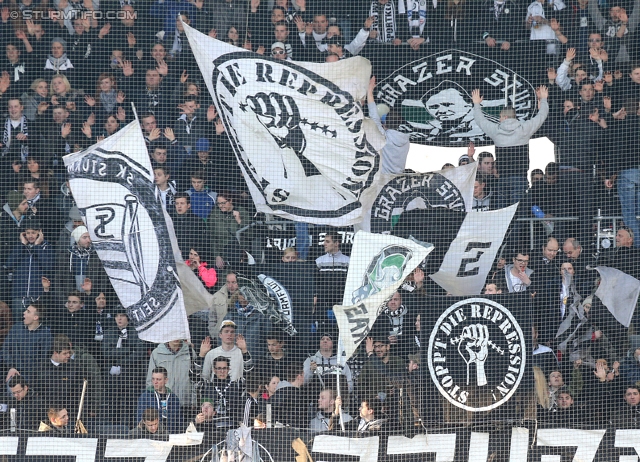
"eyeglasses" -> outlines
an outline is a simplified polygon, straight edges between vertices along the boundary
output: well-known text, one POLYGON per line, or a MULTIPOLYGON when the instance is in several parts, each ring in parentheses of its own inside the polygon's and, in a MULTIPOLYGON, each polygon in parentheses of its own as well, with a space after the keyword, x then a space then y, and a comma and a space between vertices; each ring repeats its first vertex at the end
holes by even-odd
POLYGON ((527 259, 521 259, 515 258, 514 260, 520 263, 527 263, 530 261, 527 259))
POLYGON ((274 50, 273 52, 272 50, 272 55, 275 56, 280 55, 284 55, 286 52, 283 50, 274 50))
POLYGON ((217 205, 225 205, 230 202, 229 201, 223 200, 219 200, 218 202, 217 200, 217 205))

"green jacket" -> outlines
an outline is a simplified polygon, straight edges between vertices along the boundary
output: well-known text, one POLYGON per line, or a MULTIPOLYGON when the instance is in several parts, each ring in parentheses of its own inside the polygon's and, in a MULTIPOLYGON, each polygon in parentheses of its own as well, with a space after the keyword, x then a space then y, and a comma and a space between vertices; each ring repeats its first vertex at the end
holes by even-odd
POLYGON ((249 215, 247 211, 240 207, 235 208, 240 214, 243 223, 238 224, 232 212, 222 212, 217 206, 211 213, 207 220, 207 232, 209 237, 211 256, 210 266, 215 263, 215 257, 220 256, 226 260, 228 256, 227 253, 229 244, 236 239, 235 235, 237 230, 251 223, 249 215))

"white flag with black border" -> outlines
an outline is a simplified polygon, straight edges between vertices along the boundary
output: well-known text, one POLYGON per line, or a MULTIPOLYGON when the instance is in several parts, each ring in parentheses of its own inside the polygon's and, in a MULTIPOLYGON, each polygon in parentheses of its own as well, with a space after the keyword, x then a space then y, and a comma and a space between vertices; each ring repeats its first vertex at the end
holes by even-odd
POLYGON ((371 184, 379 166, 379 152, 385 141, 373 122, 365 117, 360 101, 366 97, 372 66, 366 58, 356 57, 334 63, 306 63, 278 60, 266 55, 261 55, 221 42, 185 25, 184 28, 192 50, 234 150, 239 164, 258 211, 298 221, 336 226, 352 225, 361 221, 363 210, 360 197, 371 184))
POLYGON ((73 197, 82 214, 92 242, 121 304, 126 308, 131 323, 142 340, 159 343, 180 339, 189 339, 190 335, 175 255, 177 247, 176 239, 172 229, 167 224, 170 220, 156 192, 153 173, 139 121, 133 121, 113 135, 83 151, 65 156, 64 160, 73 197))
POLYGON ((487 276, 493 264, 518 205, 518 203, 502 209, 477 213, 467 213, 465 218, 455 238, 450 245, 437 272, 428 276, 451 295, 476 295, 481 294, 487 276))
POLYGON ((333 309, 340 332, 338 351, 344 352, 339 361, 346 361, 354 352, 360 343, 368 336, 375 321, 385 307, 388 300, 413 271, 429 254, 434 246, 421 244, 415 241, 388 235, 374 234, 359 230, 355 235, 342 305, 336 305, 333 309))

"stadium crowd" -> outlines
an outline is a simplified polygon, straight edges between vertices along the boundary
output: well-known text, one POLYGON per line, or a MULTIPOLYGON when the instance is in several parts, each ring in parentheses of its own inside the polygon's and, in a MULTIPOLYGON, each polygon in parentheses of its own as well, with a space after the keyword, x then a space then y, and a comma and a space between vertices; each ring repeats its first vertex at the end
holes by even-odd
MULTIPOLYGON (((614 423, 631 429, 640 427, 640 345, 629 344, 640 323, 627 329, 616 322, 593 292, 599 281, 586 267, 603 264, 640 278, 640 168, 638 154, 640 122, 639 0, 468 1, 358 0, 343 3, 332 0, 102 0, 10 0, 0 4, 0 39, 5 53, 0 63, 0 105, 4 118, 0 165, 3 207, 0 217, 0 317, 0 372, 6 384, 0 396, 0 426, 72 434, 85 381, 87 389, 81 420, 90 431, 113 431, 116 425, 139 437, 182 432, 190 421, 200 430, 266 425, 268 404, 273 423, 321 431, 338 428, 339 420, 355 431, 409 430, 425 422, 468 422, 474 417, 449 406, 426 385, 421 353, 419 312, 429 309, 429 297, 447 294, 428 278, 425 268, 416 269, 377 320, 371 334, 344 368, 336 364, 337 330, 331 307, 341 303, 350 256, 341 253, 341 236, 332 230, 324 235, 322 253, 303 244, 257 265, 289 289, 295 301, 297 337, 281 332, 239 292, 240 278, 253 277, 247 253, 255 244, 251 237, 238 241, 235 232, 258 219, 223 125, 213 105, 183 30, 182 21, 210 36, 275 59, 329 63, 360 54, 370 59, 378 82, 402 64, 454 47, 514 67, 538 88, 539 114, 529 121, 518 121, 512 108, 504 108, 497 124, 484 118, 479 90, 472 95, 474 121, 496 142, 496 155, 476 151, 472 138, 459 164, 478 162, 472 213, 493 210, 520 201, 518 217, 554 218, 576 216, 578 221, 537 221, 533 248, 529 245, 528 228, 514 226, 484 288, 487 295, 520 292, 530 300, 536 315, 533 337, 537 399, 517 401, 523 416, 561 425, 614 423), (134 118, 130 103, 136 104, 162 204, 170 214, 182 256, 214 298, 214 307, 191 315, 192 343, 179 339, 155 346, 139 339, 110 284, 70 191, 62 158, 112 135, 134 118), (555 145, 556 161, 527 178, 532 135, 549 137, 555 145), (611 249, 596 252, 593 217, 599 209, 604 216, 623 217, 611 249), (586 320, 568 343, 555 336, 571 310, 580 310, 586 320)), ((402 172, 409 136, 403 133, 401 112, 393 109, 378 126, 387 137, 388 171, 402 172)), ((446 113, 447 100, 432 111, 444 129, 459 125, 457 112, 446 113)), ((377 118, 374 79, 368 100, 371 118, 377 118)))

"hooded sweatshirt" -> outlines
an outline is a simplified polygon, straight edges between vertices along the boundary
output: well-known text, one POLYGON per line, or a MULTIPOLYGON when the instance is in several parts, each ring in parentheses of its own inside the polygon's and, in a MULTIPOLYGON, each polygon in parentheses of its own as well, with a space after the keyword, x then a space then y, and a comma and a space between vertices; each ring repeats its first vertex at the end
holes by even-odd
POLYGON ((187 406, 195 404, 195 390, 190 378, 190 371, 192 358, 191 349, 187 343, 185 341, 177 352, 172 351, 165 343, 158 345, 152 352, 148 368, 146 383, 148 388, 152 386, 152 372, 157 367, 163 367, 167 369, 169 381, 167 385, 171 388, 172 392, 176 394, 182 406, 187 406))
POLYGON ((474 104, 473 112, 474 118, 479 127, 492 139, 496 147, 496 160, 500 167, 500 174, 508 176, 521 176, 526 177, 529 167, 529 148, 528 144, 530 139, 545 121, 549 111, 548 101, 542 98, 540 110, 534 118, 526 121, 510 118, 496 124, 487 120, 482 111, 480 104, 474 104))
POLYGON ((375 122, 381 134, 386 137, 386 142, 382 150, 381 171, 384 173, 395 174, 399 174, 404 171, 410 146, 410 141, 409 134, 400 132, 396 130, 386 130, 382 124, 378 113, 376 103, 368 103, 369 117, 375 122))

